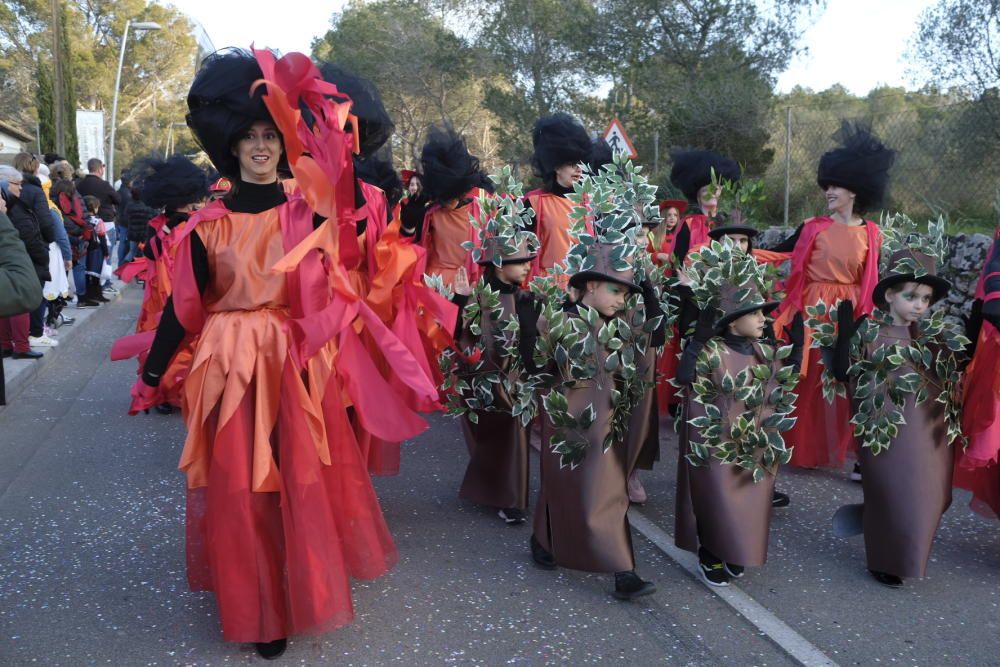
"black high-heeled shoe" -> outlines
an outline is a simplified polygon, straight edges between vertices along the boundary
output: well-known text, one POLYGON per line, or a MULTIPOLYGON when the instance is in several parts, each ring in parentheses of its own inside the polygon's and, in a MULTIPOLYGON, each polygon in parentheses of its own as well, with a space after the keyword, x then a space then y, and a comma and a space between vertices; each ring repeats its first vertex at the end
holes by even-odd
POLYGON ((287 647, 287 639, 283 638, 268 642, 259 642, 255 643, 255 648, 258 654, 263 658, 267 660, 272 660, 278 658, 284 653, 287 647))

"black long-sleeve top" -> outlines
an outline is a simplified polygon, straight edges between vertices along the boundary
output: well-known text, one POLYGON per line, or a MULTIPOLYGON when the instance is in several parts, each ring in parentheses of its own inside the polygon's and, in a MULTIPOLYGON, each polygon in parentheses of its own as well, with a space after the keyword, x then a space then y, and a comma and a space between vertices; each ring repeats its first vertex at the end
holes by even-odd
MULTIPOLYGON (((183 340, 186 332, 177 318, 171 296, 165 305, 153 344, 143 370, 143 379, 146 383, 154 386, 159 384, 160 379, 183 340)), ((277 206, 287 201, 284 191, 279 183, 261 185, 241 181, 238 185, 237 192, 225 203, 231 212, 257 214, 277 206)), ((203 242, 198 234, 190 234, 189 239, 191 244, 192 266, 196 283, 200 293, 204 293, 209 281, 210 273, 207 250, 203 242)))
MULTIPOLYGON (((696 365, 697 359, 704 346, 704 342, 691 338, 687 342, 678 364, 676 375, 676 381, 682 385, 691 385, 696 379, 696 365)), ((725 345, 735 352, 744 355, 750 355, 754 353, 753 344, 756 340, 726 331, 721 337, 725 345)), ((786 359, 785 365, 791 365, 798 369, 800 368, 802 359, 802 346, 797 345, 793 347, 791 355, 786 359)))

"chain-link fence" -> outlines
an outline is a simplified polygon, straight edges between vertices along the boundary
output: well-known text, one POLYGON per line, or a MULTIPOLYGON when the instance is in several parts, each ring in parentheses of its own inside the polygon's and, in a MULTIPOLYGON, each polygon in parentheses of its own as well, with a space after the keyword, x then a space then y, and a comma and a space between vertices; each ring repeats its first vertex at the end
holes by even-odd
POLYGON ((1000 186, 1000 128, 979 104, 968 102, 931 105, 904 95, 896 95, 835 105, 814 104, 776 109, 771 135, 774 158, 764 176, 769 197, 767 214, 772 222, 792 225, 825 211, 825 201, 816 183, 816 168, 821 155, 836 145, 834 137, 841 119, 868 121, 884 143, 897 151, 886 210, 904 212, 917 219, 944 214, 956 229, 986 229, 996 223, 993 205, 1000 186))

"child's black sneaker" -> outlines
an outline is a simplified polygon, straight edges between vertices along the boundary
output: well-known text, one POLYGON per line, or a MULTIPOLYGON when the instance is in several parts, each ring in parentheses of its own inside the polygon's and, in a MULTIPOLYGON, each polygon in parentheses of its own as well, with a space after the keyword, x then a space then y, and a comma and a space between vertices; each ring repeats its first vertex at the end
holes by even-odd
POLYGON ((702 547, 699 550, 699 570, 705 582, 714 587, 724 587, 729 585, 730 576, 726 570, 724 563, 702 547))
POLYGON ((885 586, 892 588, 901 588, 903 585, 903 580, 898 576, 883 572, 869 570, 870 573, 877 582, 885 586))
POLYGON ((530 541, 531 554, 534 562, 542 569, 551 570, 556 569, 556 564, 551 553, 546 550, 537 540, 532 533, 530 541))
POLYGON ((641 579, 634 571, 635 570, 615 573, 615 588, 612 594, 616 599, 629 601, 652 594, 656 591, 656 586, 651 582, 641 579))
POLYGON ((521 524, 525 522, 526 518, 524 511, 518 508, 505 508, 498 511, 498 516, 502 519, 509 525, 521 524))
POLYGON ((782 508, 790 506, 790 498, 787 494, 774 490, 772 496, 772 508, 782 508))
POLYGON ((856 482, 860 483, 862 480, 862 475, 861 468, 859 463, 855 463, 849 477, 852 482, 856 482))
POLYGON ((744 577, 745 568, 743 566, 737 565, 730 563, 724 563, 724 568, 727 574, 731 577, 737 579, 744 577))

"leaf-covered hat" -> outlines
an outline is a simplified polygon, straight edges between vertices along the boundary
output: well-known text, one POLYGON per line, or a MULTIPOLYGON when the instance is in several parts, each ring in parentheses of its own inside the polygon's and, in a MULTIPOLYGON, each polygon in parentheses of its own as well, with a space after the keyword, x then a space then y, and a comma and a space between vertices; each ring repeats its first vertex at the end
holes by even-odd
POLYGON ((889 186, 889 172, 895 160, 895 151, 885 146, 866 124, 842 121, 841 128, 834 137, 840 146, 823 154, 818 164, 817 183, 823 189, 832 186, 842 187, 855 194, 855 211, 863 212, 881 207, 889 186))
POLYGON ((947 250, 947 239, 944 233, 944 221, 941 217, 937 222, 929 222, 927 234, 918 233, 916 224, 908 217, 902 214, 897 214, 887 219, 882 227, 884 236, 882 250, 883 257, 888 257, 887 261, 883 260, 880 272, 882 277, 873 290, 873 301, 881 308, 886 308, 885 294, 888 289, 907 282, 923 283, 932 287, 935 302, 947 295, 952 283, 937 274, 937 267, 943 260, 947 250))
POLYGON ((582 290, 588 281, 614 282, 625 286, 632 292, 637 292, 641 290, 635 282, 634 257, 628 255, 629 248, 625 243, 613 244, 596 242, 586 246, 581 264, 581 269, 570 276, 568 285, 582 290))
POLYGON ((479 218, 470 215, 470 222, 478 229, 481 247, 473 247, 470 241, 462 246, 472 252, 473 261, 481 265, 493 265, 498 267, 508 264, 523 263, 535 259, 539 243, 535 234, 527 230, 534 212, 524 205, 522 184, 516 180, 509 166, 505 166, 499 173, 489 176, 495 192, 481 191, 479 198, 479 218))
POLYGON ((766 315, 778 306, 780 302, 767 300, 770 286, 763 268, 751 254, 740 251, 730 238, 722 241, 713 241, 690 255, 691 263, 688 272, 695 301, 700 309, 715 308, 721 312, 721 317, 716 323, 716 329, 721 330, 729 323, 749 313, 762 309, 766 315))

